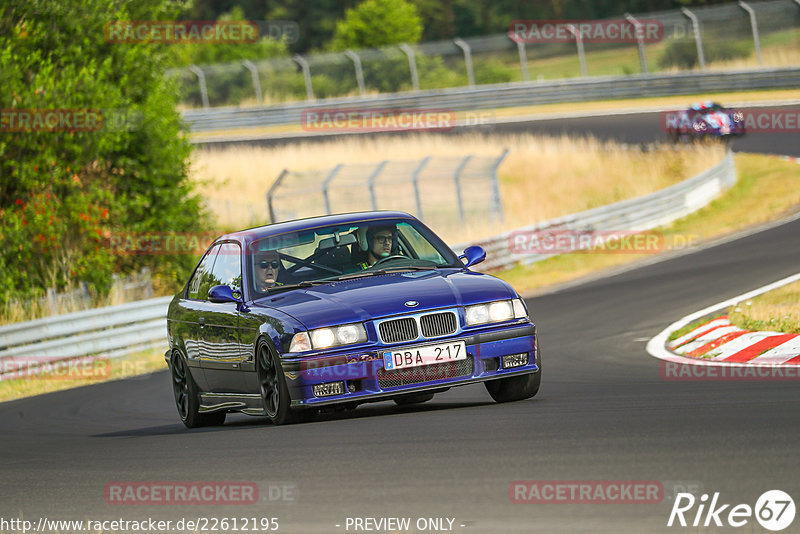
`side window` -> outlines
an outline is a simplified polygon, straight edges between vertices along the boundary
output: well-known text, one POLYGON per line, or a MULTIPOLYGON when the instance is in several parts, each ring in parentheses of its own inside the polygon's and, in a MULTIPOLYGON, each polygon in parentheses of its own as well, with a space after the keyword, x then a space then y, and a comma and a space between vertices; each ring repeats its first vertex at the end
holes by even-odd
POLYGON ((211 270, 221 245, 216 245, 209 251, 201 261, 192 278, 189 283, 188 298, 194 300, 205 300, 207 296, 208 291, 212 285, 208 283, 211 274, 211 270))
POLYGON ((211 273, 209 288, 218 285, 222 284, 230 286, 235 296, 241 296, 242 277, 241 254, 241 250, 239 245, 235 243, 222 243, 211 273))

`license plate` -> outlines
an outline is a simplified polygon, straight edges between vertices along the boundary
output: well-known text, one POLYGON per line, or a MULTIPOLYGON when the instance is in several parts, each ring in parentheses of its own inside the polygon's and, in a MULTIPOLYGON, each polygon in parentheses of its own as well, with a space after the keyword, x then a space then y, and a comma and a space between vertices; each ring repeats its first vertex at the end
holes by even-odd
POLYGON ((384 366, 386 370, 394 370, 466 359, 467 355, 464 341, 453 342, 412 347, 383 352, 384 366))

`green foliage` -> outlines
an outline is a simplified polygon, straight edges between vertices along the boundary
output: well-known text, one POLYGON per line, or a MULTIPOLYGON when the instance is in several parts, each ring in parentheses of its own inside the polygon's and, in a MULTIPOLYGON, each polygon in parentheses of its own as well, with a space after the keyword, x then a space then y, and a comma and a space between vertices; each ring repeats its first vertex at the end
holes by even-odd
POLYGON ((148 265, 156 272, 181 280, 195 259, 188 256, 116 256, 106 244, 112 235, 128 232, 177 232, 202 230, 208 223, 187 176, 187 161, 191 148, 176 109, 176 90, 163 77, 167 54, 163 46, 151 44, 114 44, 104 41, 103 25, 110 20, 163 20, 176 17, 178 5, 165 0, 150 0, 122 5, 112 0, 9 0, 0 9, 0 108, 5 112, 0 145, 0 302, 42 294, 46 287, 67 288, 85 279, 100 293, 109 289, 112 271, 126 272, 148 265), (48 130, 34 125, 14 128, 8 121, 16 115, 11 110, 75 110, 102 115, 102 127, 79 128, 76 123, 48 130))
POLYGON ((331 45, 332 50, 372 48, 401 43, 416 43, 421 38, 423 27, 422 22, 415 6, 403 0, 365 0, 353 9, 347 10, 344 20, 338 22, 331 45))

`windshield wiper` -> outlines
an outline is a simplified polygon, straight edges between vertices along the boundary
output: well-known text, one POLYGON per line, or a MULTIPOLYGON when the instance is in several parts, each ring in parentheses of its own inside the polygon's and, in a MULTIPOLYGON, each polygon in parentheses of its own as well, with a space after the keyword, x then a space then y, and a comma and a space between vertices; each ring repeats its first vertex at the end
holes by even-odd
POLYGON ((314 280, 312 281, 305 281, 294 284, 278 285, 273 286, 267 289, 268 294, 269 293, 285 290, 301 288, 306 288, 314 286, 329 283, 333 280, 314 280))

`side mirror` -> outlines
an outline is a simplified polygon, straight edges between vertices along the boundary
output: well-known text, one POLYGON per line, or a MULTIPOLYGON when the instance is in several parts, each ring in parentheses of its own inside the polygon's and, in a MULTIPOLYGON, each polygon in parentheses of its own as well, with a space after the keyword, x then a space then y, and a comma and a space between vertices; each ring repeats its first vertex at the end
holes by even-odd
POLYGON ((234 297, 232 290, 228 285, 215 285, 209 291, 208 296, 208 300, 215 303, 235 302, 240 303, 242 302, 241 298, 234 297))
POLYGON ((485 250, 480 246, 475 245, 466 248, 463 254, 458 258, 461 259, 466 258, 466 262, 465 267, 468 268, 473 265, 480 263, 485 260, 486 256, 485 250))

